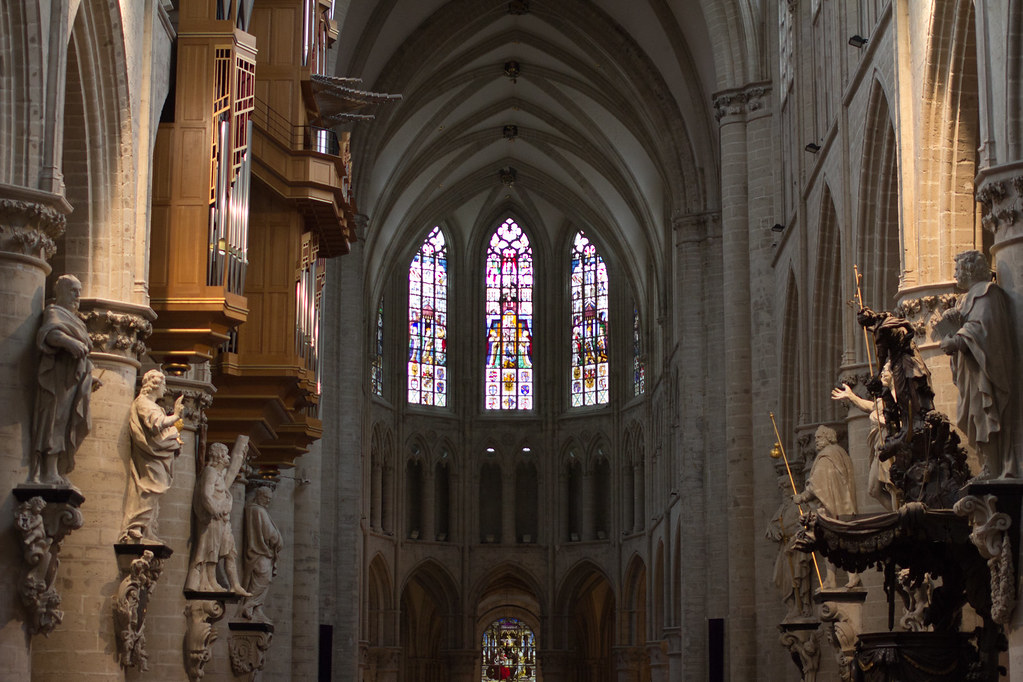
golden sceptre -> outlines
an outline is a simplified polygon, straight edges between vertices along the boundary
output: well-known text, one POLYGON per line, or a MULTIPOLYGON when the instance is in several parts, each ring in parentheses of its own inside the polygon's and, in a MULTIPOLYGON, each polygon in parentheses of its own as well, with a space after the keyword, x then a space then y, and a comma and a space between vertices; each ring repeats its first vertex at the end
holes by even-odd
MULTIPOLYGON (((793 492, 794 496, 798 496, 798 491, 795 485, 794 479, 780 436, 776 423, 774 413, 770 412, 770 417, 776 438, 775 446, 771 452, 771 456, 776 459, 780 456, 783 460, 793 492)), ((811 553, 815 569, 818 579, 818 583, 823 589, 823 583, 815 553, 811 553)), ((803 514, 802 506, 796 503, 797 508, 801 517, 803 514)))

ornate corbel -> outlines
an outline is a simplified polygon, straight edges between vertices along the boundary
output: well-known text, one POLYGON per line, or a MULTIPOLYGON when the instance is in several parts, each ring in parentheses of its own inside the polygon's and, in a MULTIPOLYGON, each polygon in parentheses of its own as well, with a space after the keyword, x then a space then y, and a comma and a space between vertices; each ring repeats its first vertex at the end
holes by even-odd
POLYGON ((0 250, 48 261, 56 251, 55 240, 65 233, 66 225, 66 214, 71 209, 62 198, 49 197, 53 205, 40 194, 25 191, 25 199, 5 198, 0 200, 0 250))
POLYGON ((264 668, 266 661, 266 653, 271 645, 274 628, 272 624, 266 623, 254 623, 230 622, 228 626, 231 632, 228 645, 232 670, 237 677, 247 676, 251 678, 256 671, 260 671, 264 668))
POLYGON ((987 559, 991 581, 991 613, 993 621, 1001 625, 1007 626, 1015 604, 1014 570, 1010 534, 1006 532, 1011 527, 1011 519, 1009 515, 997 510, 998 498, 991 493, 982 496, 966 495, 954 504, 953 510, 956 514, 967 518, 972 527, 970 538, 983 558, 987 559))
POLYGON ((104 299, 89 298, 81 300, 79 316, 86 325, 93 345, 93 353, 136 361, 147 351, 146 342, 152 332, 152 321, 157 316, 149 307, 104 299))
POLYGON ((23 547, 24 572, 17 590, 26 611, 26 624, 29 634, 48 634, 62 622, 63 612, 58 608, 62 600, 54 586, 59 565, 59 554, 63 540, 69 533, 83 526, 83 518, 79 508, 84 501, 84 496, 72 489, 44 489, 20 486, 14 489, 14 495, 19 504, 14 513, 15 522, 23 547))
POLYGON ((779 626, 780 634, 779 642, 788 650, 794 662, 799 669, 802 682, 814 682, 820 667, 820 645, 818 629, 793 629, 779 626))
POLYGON ((214 626, 225 614, 225 601, 209 599, 187 600, 184 612, 187 624, 184 638, 184 649, 186 673, 190 682, 197 682, 203 679, 206 665, 212 656, 212 646, 218 635, 214 626))
POLYGON ((118 563, 122 565, 121 571, 124 576, 114 597, 113 612, 119 664, 125 669, 134 667, 143 672, 148 671, 148 656, 146 651, 145 618, 150 598, 163 569, 164 560, 171 555, 171 550, 165 546, 117 545, 114 550, 118 553, 118 563))
POLYGON ((854 678, 855 655, 860 626, 859 625, 860 604, 847 604, 830 601, 821 602, 819 613, 821 622, 820 630, 833 649, 842 682, 853 682, 854 678))

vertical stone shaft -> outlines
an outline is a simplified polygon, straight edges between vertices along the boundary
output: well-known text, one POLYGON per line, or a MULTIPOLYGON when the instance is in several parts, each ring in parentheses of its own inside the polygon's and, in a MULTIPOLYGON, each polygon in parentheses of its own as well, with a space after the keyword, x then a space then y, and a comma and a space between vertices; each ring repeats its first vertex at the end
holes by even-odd
POLYGON ((513 466, 502 467, 501 490, 501 543, 512 544, 516 542, 515 513, 515 472, 513 466))
POLYGON ((746 94, 740 90, 719 95, 715 102, 720 123, 721 195, 730 198, 722 208, 722 263, 727 276, 723 292, 724 315, 725 411, 726 437, 724 447, 726 474, 728 557, 728 584, 727 657, 730 680, 744 680, 756 678, 756 649, 749 644, 755 640, 753 537, 752 434, 751 427, 750 270, 747 189, 747 135, 745 113, 746 94))
MULTIPOLYGON (((302 614, 298 617, 292 617, 292 680, 316 679, 318 667, 318 649, 320 614, 320 589, 319 556, 321 527, 319 513, 321 502, 322 440, 311 446, 310 451, 298 460, 295 472, 298 481, 294 493, 294 533, 290 540, 291 548, 285 546, 284 553, 291 552, 294 558, 294 581, 291 614, 302 614)), ((276 591, 271 584, 271 595, 276 591)))
POLYGON ((435 481, 434 470, 428 461, 424 465, 423 475, 422 506, 422 515, 421 519, 422 527, 422 539, 432 541, 436 540, 435 520, 435 481))

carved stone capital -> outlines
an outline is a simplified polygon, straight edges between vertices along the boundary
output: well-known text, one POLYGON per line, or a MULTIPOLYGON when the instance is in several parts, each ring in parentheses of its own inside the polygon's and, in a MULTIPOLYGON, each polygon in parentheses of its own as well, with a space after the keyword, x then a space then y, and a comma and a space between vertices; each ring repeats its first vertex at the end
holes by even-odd
POLYGON ((646 642, 646 652, 649 662, 650 668, 660 668, 668 666, 667 642, 661 640, 646 642))
POLYGON ((742 91, 728 91, 730 92, 720 93, 714 97, 715 120, 720 123, 724 118, 745 115, 748 96, 746 92, 742 91))
POLYGON ((894 314, 907 320, 913 325, 916 336, 921 339, 925 338, 928 332, 933 330, 934 326, 941 318, 944 312, 955 307, 959 299, 958 294, 948 293, 927 295, 916 298, 903 299, 895 308, 894 314))
MULTIPOLYGON (((159 557, 153 550, 137 545, 127 546, 129 550, 142 549, 141 554, 131 560, 114 597, 113 612, 119 664, 125 669, 134 667, 143 672, 148 671, 148 656, 146 650, 145 618, 150 598, 163 569, 164 559, 159 557)), ((161 554, 170 556, 170 549, 160 545, 164 550, 161 554)))
POLYGON ((770 86, 764 84, 759 85, 753 85, 745 90, 746 100, 746 114, 752 114, 766 108, 768 103, 771 90, 770 86))
POLYGON ((996 176, 981 180, 975 194, 976 201, 982 204, 982 226, 997 236, 1001 231, 1012 227, 1020 221, 1023 208, 1023 175, 1018 168, 1008 174, 1000 173, 996 176))
POLYGON ((392 671, 397 672, 400 667, 402 653, 402 649, 397 647, 370 647, 368 654, 371 662, 378 672, 383 671, 392 671))
POLYGON ((63 613, 59 608, 62 599, 54 586, 59 565, 59 554, 63 539, 72 531, 82 527, 83 518, 79 508, 85 497, 73 489, 60 489, 29 486, 20 486, 13 491, 19 503, 14 512, 14 521, 22 544, 24 571, 18 587, 19 595, 26 612, 26 625, 30 634, 49 634, 62 621, 63 613))
POLYGON ((645 659, 646 653, 642 647, 634 646, 621 646, 612 648, 612 655, 616 670, 623 670, 625 671, 638 670, 645 659))
POLYGON ((117 355, 136 360, 147 351, 145 342, 152 333, 152 321, 156 316, 150 308, 122 302, 90 298, 81 300, 79 316, 86 323, 93 346, 93 352, 117 355))
POLYGON ((186 673, 190 682, 196 682, 203 679, 205 672, 205 666, 212 657, 212 644, 218 638, 214 625, 226 614, 223 600, 188 600, 185 607, 186 629, 184 637, 184 649, 186 673))
POLYGON ((990 494, 981 496, 966 495, 954 504, 953 510, 956 514, 967 518, 972 527, 970 538, 983 558, 987 559, 991 583, 991 607, 992 619, 998 624, 1007 626, 1016 601, 1015 595, 1013 561, 1010 535, 1006 531, 1011 527, 1011 519, 1009 515, 997 510, 997 496, 990 494))
POLYGON ((231 666, 235 675, 240 677, 263 669, 266 662, 266 656, 272 641, 273 631, 273 625, 268 625, 263 628, 244 627, 260 624, 236 623, 231 622, 229 626, 231 633, 228 644, 231 666))
POLYGON ((48 261, 56 251, 55 240, 63 234, 66 228, 66 216, 64 212, 48 204, 26 199, 0 198, 0 250, 48 261))

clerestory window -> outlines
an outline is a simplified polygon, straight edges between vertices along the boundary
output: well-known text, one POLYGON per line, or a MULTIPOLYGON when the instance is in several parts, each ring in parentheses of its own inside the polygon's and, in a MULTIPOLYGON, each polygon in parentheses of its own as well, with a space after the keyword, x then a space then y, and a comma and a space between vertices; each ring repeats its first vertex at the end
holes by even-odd
POLYGON ((485 321, 486 349, 484 373, 485 409, 490 410, 529 410, 533 408, 533 276, 532 249, 527 236, 515 221, 509 218, 496 229, 490 239, 487 253, 485 275, 485 321))
POLYGON ((608 280, 606 266, 595 245, 580 231, 575 235, 571 257, 570 291, 571 295, 572 352, 570 385, 572 406, 589 406, 605 404, 609 401, 608 330, 608 280))
POLYGON ((409 403, 446 407, 447 389, 446 343, 447 338, 447 248, 443 233, 439 227, 434 227, 425 239, 411 262, 409 270, 409 302, 408 307, 409 333, 407 382, 409 403))

